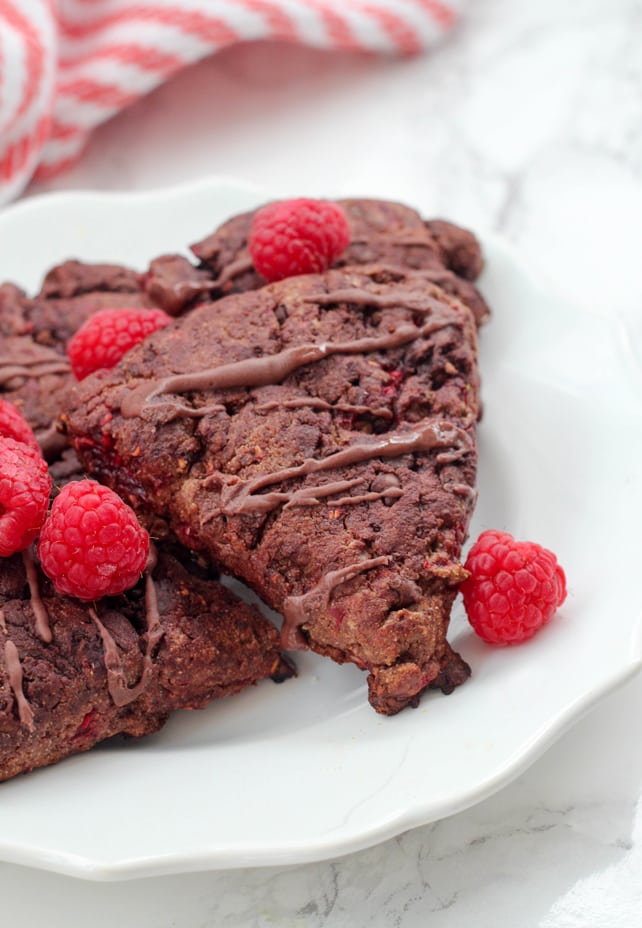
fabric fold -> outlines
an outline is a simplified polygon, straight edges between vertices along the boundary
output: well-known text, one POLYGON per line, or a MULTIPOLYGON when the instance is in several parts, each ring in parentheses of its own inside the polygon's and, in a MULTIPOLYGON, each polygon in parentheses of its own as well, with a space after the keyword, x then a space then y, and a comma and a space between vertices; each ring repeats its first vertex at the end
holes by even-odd
POLYGON ((238 41, 281 40, 328 50, 360 51, 390 55, 416 55, 432 47, 450 30, 459 15, 456 0, 137 0, 0 0, 0 205, 19 195, 32 178, 45 178, 58 173, 78 160, 93 129, 186 67, 238 41))

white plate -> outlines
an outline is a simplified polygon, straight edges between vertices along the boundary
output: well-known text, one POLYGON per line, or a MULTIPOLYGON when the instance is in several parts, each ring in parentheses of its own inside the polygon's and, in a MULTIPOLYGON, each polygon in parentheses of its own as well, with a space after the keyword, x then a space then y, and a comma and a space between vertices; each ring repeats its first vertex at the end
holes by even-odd
MULTIPOLYGON (((0 859, 93 879, 117 879, 205 869, 312 861, 353 851, 476 803, 509 782, 600 697, 632 675, 642 664, 639 569, 639 526, 642 521, 642 425, 639 371, 620 324, 575 311, 539 288, 503 244, 484 238, 487 266, 481 283, 494 315, 481 334, 484 416, 480 431, 480 497, 470 537, 491 526, 550 545, 568 573, 569 596, 557 619, 531 643, 512 649, 493 649, 474 639, 457 604, 450 638, 473 667, 472 679, 450 696, 427 695, 419 708, 389 719, 377 716, 366 703, 365 677, 358 671, 308 654, 299 656, 300 677, 281 686, 267 683, 199 712, 177 714, 159 734, 128 745, 106 746, 0 786, 0 859)), ((0 215, 0 275, 33 290, 48 266, 69 257, 144 265, 152 256, 201 238, 229 215, 266 200, 266 194, 228 180, 215 180, 174 190, 144 194, 63 194, 25 201, 0 215)))

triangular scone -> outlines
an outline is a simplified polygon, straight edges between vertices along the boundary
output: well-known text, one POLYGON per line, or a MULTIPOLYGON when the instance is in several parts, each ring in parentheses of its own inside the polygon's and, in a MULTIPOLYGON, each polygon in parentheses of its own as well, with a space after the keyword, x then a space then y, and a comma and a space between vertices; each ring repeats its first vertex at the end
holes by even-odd
POLYGON ((158 730, 174 710, 200 708, 212 699, 237 692, 271 674, 277 682, 292 673, 280 654, 277 630, 256 609, 239 600, 219 582, 197 576, 186 557, 184 565, 168 552, 160 551, 154 571, 128 593, 91 604, 57 594, 29 555, 0 559, 0 782, 89 749, 99 742, 116 734, 141 736, 158 730))
POLYGON ((223 569, 245 580, 268 604, 284 615, 283 643, 287 648, 309 647, 340 662, 350 661, 369 671, 369 699, 377 711, 390 715, 411 703, 430 685, 449 691, 468 677, 469 669, 445 640, 452 602, 465 572, 458 561, 475 500, 478 387, 476 326, 470 309, 419 275, 375 267, 345 269, 291 279, 198 308, 158 332, 128 354, 114 371, 95 373, 72 390, 66 421, 69 435, 86 468, 119 491, 147 520, 163 520, 182 543, 207 553, 223 569))

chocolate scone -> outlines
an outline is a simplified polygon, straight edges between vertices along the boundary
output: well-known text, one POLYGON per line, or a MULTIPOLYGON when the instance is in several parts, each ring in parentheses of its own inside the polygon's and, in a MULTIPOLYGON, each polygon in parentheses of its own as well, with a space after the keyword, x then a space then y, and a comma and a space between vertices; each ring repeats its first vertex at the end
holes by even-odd
MULTIPOLYGON (((473 283, 482 271, 483 261, 480 247, 473 233, 443 220, 424 221, 417 211, 396 202, 368 199, 346 199, 337 201, 346 214, 351 232, 350 244, 333 267, 377 264, 406 269, 422 271, 427 281, 439 284, 443 289, 457 297, 469 306, 479 324, 490 315, 487 304, 473 283)), ((248 240, 255 211, 233 217, 208 237, 192 246, 192 251, 214 278, 216 286, 212 292, 217 295, 255 289, 265 284, 264 279, 254 270, 248 249, 248 240)))
POLYGON ((17 406, 35 432, 47 460, 55 460, 67 445, 67 439, 56 429, 56 422, 60 413, 68 383, 72 378, 70 365, 66 357, 49 346, 39 344, 28 335, 4 337, 0 334, 0 395, 17 406))
POLYGON ((143 274, 118 265, 92 264, 71 260, 53 268, 47 273, 39 293, 32 301, 28 315, 32 333, 40 343, 53 343, 60 348, 89 317, 101 309, 114 308, 159 307, 171 315, 178 315, 209 294, 213 286, 211 275, 196 268, 185 257, 178 255, 165 255, 151 261, 147 270, 143 274))
POLYGON ((0 394, 17 405, 36 433, 48 460, 55 461, 66 447, 66 441, 55 427, 67 387, 73 378, 66 354, 67 341, 98 310, 158 306, 171 314, 182 312, 205 294, 201 285, 203 274, 181 256, 166 256, 151 262, 148 272, 141 274, 120 265, 94 264, 70 260, 51 269, 45 277, 39 293, 32 299, 16 286, 8 283, 0 286, 0 394))
POLYGON ((0 284, 0 336, 11 336, 25 333, 27 329, 27 323, 25 317, 25 311, 28 300, 26 293, 20 288, 9 282, 0 284))
POLYGON ((152 573, 128 593, 90 605, 57 594, 29 555, 0 559, 0 781, 79 753, 114 735, 141 736, 158 730, 174 710, 202 708, 212 699, 236 693, 270 675, 278 681, 290 675, 290 668, 280 655, 278 633, 272 624, 217 582, 201 578, 172 555, 161 551, 152 573))
POLYGON ((113 265, 96 265, 70 260, 51 269, 45 278, 39 294, 33 299, 12 284, 0 285, 0 394, 18 407, 36 433, 47 459, 53 461, 61 454, 67 442, 56 430, 56 421, 61 410, 65 391, 72 376, 66 353, 66 343, 77 329, 95 312, 107 307, 151 305, 142 288, 142 277, 129 269, 113 265))
POLYGON ((393 715, 431 685, 448 692, 468 677, 469 668, 450 648, 445 637, 452 603, 465 572, 458 561, 475 499, 478 387, 476 326, 470 309, 419 274, 376 268, 350 268, 294 278, 197 308, 153 335, 127 355, 113 371, 96 373, 70 390, 66 428, 85 467, 130 502, 144 520, 161 519, 183 544, 208 554, 222 568, 247 582, 270 606, 283 614, 282 642, 286 648, 309 647, 340 662, 350 661, 369 672, 369 699, 377 711, 393 715))
POLYGON ((30 333, 37 343, 50 346, 61 352, 65 351, 66 344, 71 337, 93 314, 103 309, 127 307, 144 307, 154 305, 145 293, 143 276, 132 270, 116 265, 92 264, 71 260, 51 269, 45 277, 40 292, 30 301, 27 312, 30 333))
POLYGON ((103 309, 119 308, 158 307, 173 315, 179 314, 212 289, 211 275, 196 268, 184 256, 166 255, 152 261, 145 272, 141 273, 120 265, 88 263, 76 260, 69 260, 50 269, 44 278, 40 291, 32 298, 10 283, 0 286, 1 333, 5 335, 31 335, 37 343, 50 346, 63 353, 69 339, 93 314, 103 309))

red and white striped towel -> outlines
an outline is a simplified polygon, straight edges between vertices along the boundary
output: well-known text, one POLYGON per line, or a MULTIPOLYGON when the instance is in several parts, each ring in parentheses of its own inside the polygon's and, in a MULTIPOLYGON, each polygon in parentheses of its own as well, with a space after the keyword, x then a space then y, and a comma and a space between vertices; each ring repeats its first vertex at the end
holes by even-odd
POLYGON ((237 41, 276 38, 327 49, 360 50, 407 55, 419 53, 436 43, 455 22, 460 0, 0 0, 0 204, 16 196, 33 177, 51 176, 78 159, 92 129, 184 67, 237 41))

